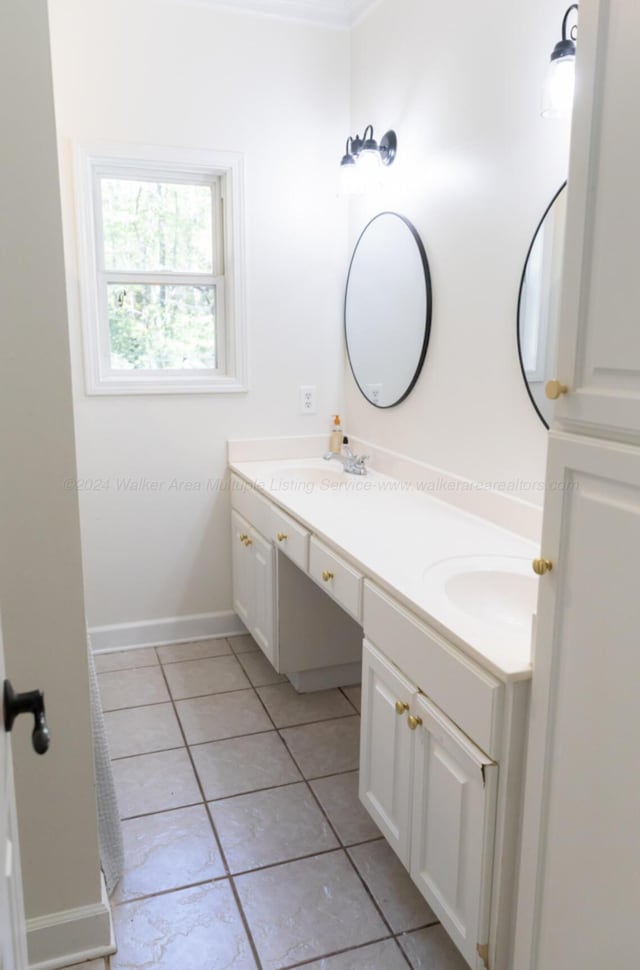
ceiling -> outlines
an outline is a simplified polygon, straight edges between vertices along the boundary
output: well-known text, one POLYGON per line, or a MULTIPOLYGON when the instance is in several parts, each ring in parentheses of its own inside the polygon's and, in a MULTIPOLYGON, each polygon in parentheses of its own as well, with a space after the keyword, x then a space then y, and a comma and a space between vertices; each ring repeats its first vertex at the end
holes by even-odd
POLYGON ((301 22, 340 28, 349 28, 380 0, 201 0, 211 6, 253 13, 301 22))

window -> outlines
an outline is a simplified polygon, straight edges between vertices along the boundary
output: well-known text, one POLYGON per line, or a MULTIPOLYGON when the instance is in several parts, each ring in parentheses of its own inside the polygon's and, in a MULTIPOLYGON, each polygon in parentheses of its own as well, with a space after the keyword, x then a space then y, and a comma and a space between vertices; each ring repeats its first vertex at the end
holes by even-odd
POLYGON ((246 390, 242 311, 240 223, 240 159, 236 156, 196 153, 196 157, 172 151, 101 149, 97 152, 79 150, 79 180, 80 242, 83 259, 83 315, 87 393, 91 394, 232 391, 246 390))

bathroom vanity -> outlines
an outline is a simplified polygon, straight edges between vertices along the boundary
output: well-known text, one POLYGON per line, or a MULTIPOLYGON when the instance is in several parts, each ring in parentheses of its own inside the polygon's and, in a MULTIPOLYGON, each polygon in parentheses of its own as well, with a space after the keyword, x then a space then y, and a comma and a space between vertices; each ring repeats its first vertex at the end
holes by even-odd
POLYGON ((471 967, 509 970, 511 965, 516 864, 520 833, 523 769, 531 667, 531 625, 537 590, 530 562, 537 550, 533 542, 375 470, 361 477, 347 475, 337 463, 316 459, 236 460, 231 449, 234 608, 272 664, 302 692, 362 681, 360 798, 471 967))

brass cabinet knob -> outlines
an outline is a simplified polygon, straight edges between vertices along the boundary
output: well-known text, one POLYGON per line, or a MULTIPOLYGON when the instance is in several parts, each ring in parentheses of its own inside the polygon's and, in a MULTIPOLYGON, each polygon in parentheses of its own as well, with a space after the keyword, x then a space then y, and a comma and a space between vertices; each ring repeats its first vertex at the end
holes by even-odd
POLYGON ((413 715, 409 715, 407 721, 408 721, 408 725, 411 730, 416 730, 423 723, 421 718, 413 715))
POLYGON ((553 563, 547 559, 534 559, 532 563, 532 567, 535 574, 539 576, 545 575, 546 573, 551 571, 553 567, 553 563))
POLYGON ((547 398, 554 400, 558 399, 560 396, 568 393, 569 387, 554 379, 547 382, 545 387, 545 391, 547 398))
POLYGON ((241 534, 239 537, 239 541, 246 544, 246 543, 248 539, 249 538, 247 534, 241 534))
POLYGON ((248 547, 252 545, 253 543, 252 539, 251 539, 247 536, 245 536, 243 540, 244 544, 248 547))
POLYGON ((327 582, 335 578, 333 573, 327 570, 326 570, 322 572, 322 577, 323 581, 327 582))
POLYGON ((288 535, 284 533, 281 532, 277 534, 277 540, 280 542, 284 541, 288 539, 288 535))
POLYGON ((395 704, 395 710, 398 715, 404 714, 409 708, 409 704, 398 700, 395 704))

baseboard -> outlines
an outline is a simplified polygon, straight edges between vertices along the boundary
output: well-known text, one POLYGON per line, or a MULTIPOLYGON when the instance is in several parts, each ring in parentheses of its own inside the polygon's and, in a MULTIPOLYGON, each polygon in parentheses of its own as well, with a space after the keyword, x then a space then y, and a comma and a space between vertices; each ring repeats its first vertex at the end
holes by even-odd
POLYGON ((98 653, 115 650, 170 644, 196 640, 241 635, 247 632, 244 626, 233 611, 199 614, 128 623, 90 627, 88 631, 93 651, 98 653))
POLYGON ((27 920, 27 943, 29 958, 29 970, 57 970, 111 955, 116 951, 109 901, 102 879, 102 898, 98 903, 27 920))
POLYGON ((295 690, 301 693, 312 692, 346 686, 357 685, 361 683, 362 669, 362 662, 358 662, 286 674, 295 690))

